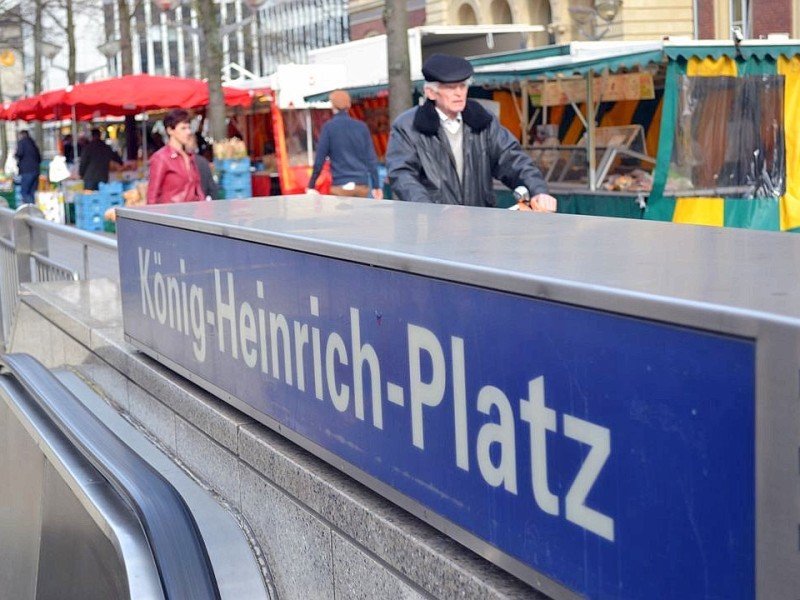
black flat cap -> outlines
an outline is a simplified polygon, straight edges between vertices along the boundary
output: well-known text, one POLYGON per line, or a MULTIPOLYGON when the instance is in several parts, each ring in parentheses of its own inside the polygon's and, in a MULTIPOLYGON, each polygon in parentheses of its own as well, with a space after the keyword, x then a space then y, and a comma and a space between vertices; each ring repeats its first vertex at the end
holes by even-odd
POLYGON ((422 69, 422 73, 426 81, 432 82, 451 83, 464 81, 470 78, 473 74, 473 66, 464 58, 442 54, 433 54, 424 63, 422 69))

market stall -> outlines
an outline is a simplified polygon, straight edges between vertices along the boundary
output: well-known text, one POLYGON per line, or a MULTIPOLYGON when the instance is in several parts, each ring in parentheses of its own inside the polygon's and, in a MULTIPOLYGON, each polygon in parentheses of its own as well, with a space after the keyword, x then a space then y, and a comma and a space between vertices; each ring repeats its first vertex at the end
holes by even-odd
MULTIPOLYGON (((574 44, 570 54, 476 65, 476 83, 483 86, 516 85, 526 100, 521 107, 533 106, 539 127, 557 126, 556 143, 527 145, 562 200, 560 210, 585 214, 609 214, 688 223, 791 231, 799 226, 797 196, 791 175, 797 155, 800 123, 789 113, 796 105, 800 42, 785 40, 752 40, 741 42, 660 42, 652 48, 592 47, 592 43, 574 44), (629 211, 631 201, 642 208, 629 211)), ((521 121, 528 123, 526 114, 520 109, 521 121)))
MULTIPOLYGON (((800 228, 800 186, 795 175, 800 167, 800 122, 794 114, 800 104, 800 41, 782 39, 735 42, 580 42, 471 58, 476 71, 470 96, 496 103, 501 122, 515 134, 542 170, 559 201, 559 212, 665 220, 687 223, 779 230, 800 228)), ((385 95, 386 83, 346 89, 361 103, 385 95)), ((509 202, 510 192, 498 189, 501 202, 509 202)), ((421 92, 422 81, 413 82, 417 92, 421 92)), ((306 98, 317 100, 325 93, 306 98)))
MULTIPOLYGON (((246 140, 255 169, 252 179, 254 196, 273 194, 293 194, 304 193, 310 176, 314 159, 314 149, 324 123, 332 114, 326 97, 312 103, 306 102, 304 96, 314 90, 336 85, 342 80, 343 70, 333 67, 322 69, 310 64, 298 65, 279 65, 277 71, 268 77, 233 81, 229 84, 256 92, 261 101, 231 120, 241 137, 246 140)), ((329 173, 326 168, 318 182, 318 189, 323 193, 328 191, 330 183, 329 173)))
MULTIPOLYGON (((200 80, 142 74, 137 74, 73 85, 15 101, 7 108, 7 119, 29 120, 45 120, 77 118, 81 119, 99 116, 115 116, 134 115, 149 111, 181 107, 187 109, 195 109, 207 106, 209 97, 207 83, 200 80)), ((226 106, 250 106, 251 94, 245 90, 223 87, 223 93, 226 106)))
POLYGON ((645 218, 712 225, 788 231, 800 229, 800 129, 800 41, 782 40, 756 40, 733 44, 665 44, 665 53, 668 60, 662 127, 653 187, 645 218))
MULTIPOLYGON (((151 113, 178 107, 193 110, 201 109, 208 105, 209 95, 207 82, 199 80, 138 74, 74 85, 18 100, 5 107, 0 117, 7 120, 42 121, 72 120, 73 125, 79 121, 151 113)), ((73 199, 91 201, 93 217, 91 221, 78 219, 80 210, 62 210, 62 214, 74 214, 75 221, 87 228, 98 228, 102 226, 102 216, 108 207, 122 202, 122 193, 130 189, 142 189, 137 184, 146 180, 147 132, 143 131, 143 160, 126 162, 123 169, 113 171, 107 188, 99 190, 91 199, 81 197, 82 185, 74 179, 64 180, 60 187, 61 201, 70 204, 73 199)), ((253 102, 253 92, 223 86, 224 102, 229 109, 249 108, 253 102)), ((47 195, 47 204, 42 210, 48 209, 53 199, 47 195)), ((79 137, 73 133, 73 140, 79 137)), ((141 123, 146 126, 146 119, 141 123)))
POLYGON ((553 193, 559 197, 559 212, 641 218, 652 183, 652 170, 655 163, 653 137, 657 135, 659 124, 656 118, 663 93, 664 66, 661 42, 577 42, 563 45, 475 60, 475 87, 504 103, 500 121, 519 136, 523 146, 540 167, 553 193))

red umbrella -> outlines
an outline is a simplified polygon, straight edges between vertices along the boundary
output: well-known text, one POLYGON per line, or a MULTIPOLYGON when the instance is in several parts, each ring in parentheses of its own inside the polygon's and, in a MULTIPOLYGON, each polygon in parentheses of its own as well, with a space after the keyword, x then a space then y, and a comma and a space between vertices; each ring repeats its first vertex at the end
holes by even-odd
POLYGON ((31 120, 38 110, 38 97, 32 97, 22 98, 11 103, 6 111, 6 119, 14 119, 31 120))
POLYGON ((66 92, 64 89, 45 92, 35 96, 21 99, 13 104, 13 111, 15 111, 18 119, 29 121, 34 120, 43 120, 66 119, 71 118, 71 112, 69 108, 61 105, 66 92))
MULTIPOLYGON (((151 110, 167 109, 176 107, 190 109, 207 106, 209 96, 207 83, 200 80, 139 74, 81 84, 19 100, 11 105, 6 118, 28 120, 48 120, 75 117, 79 119, 94 116, 121 116, 135 114, 151 110)), ((224 102, 228 106, 251 106, 251 96, 247 90, 223 87, 224 102)))
MULTIPOLYGON (((76 85, 67 94, 65 100, 68 105, 79 107, 83 106, 115 115, 140 113, 148 110, 167 109, 177 107, 189 109, 207 106, 209 98, 207 83, 201 80, 140 74, 76 85)), ((246 90, 223 88, 225 104, 229 106, 249 106, 251 102, 250 96, 246 90)))

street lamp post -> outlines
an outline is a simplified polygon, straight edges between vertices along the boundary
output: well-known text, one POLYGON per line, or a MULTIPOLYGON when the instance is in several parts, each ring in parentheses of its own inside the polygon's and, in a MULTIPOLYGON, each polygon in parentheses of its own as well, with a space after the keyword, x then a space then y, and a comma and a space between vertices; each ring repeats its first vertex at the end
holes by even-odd
POLYGON ((622 5, 622 0, 595 0, 592 7, 580 6, 575 6, 568 9, 571 17, 578 26, 578 31, 589 40, 596 41, 601 39, 610 31, 612 22, 616 17, 622 5), (602 31, 598 25, 598 19, 604 23, 602 31))
POLYGON ((48 69, 45 75, 45 86, 49 91, 50 87, 50 81, 49 72, 53 65, 52 64, 54 58, 61 51, 61 46, 42 40, 40 44, 42 54, 47 61, 48 69))
POLYGON ((118 39, 110 39, 105 42, 97 47, 97 48, 104 56, 106 58, 109 71, 112 76, 118 76, 115 57, 121 51, 121 41, 118 39))

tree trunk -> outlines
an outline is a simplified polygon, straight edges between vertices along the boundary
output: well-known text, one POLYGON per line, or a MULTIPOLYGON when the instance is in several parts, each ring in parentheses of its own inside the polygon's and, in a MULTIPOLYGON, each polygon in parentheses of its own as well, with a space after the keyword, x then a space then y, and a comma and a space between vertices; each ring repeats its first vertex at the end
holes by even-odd
MULTIPOLYGON (((133 74, 133 55, 131 29, 131 16, 127 0, 117 0, 119 24, 119 32, 121 63, 121 71, 120 75, 126 75, 133 74)), ((125 117, 126 149, 126 158, 129 160, 135 160, 138 154, 137 131, 137 127, 135 116, 130 115, 125 117)), ((143 144, 147 141, 143 140, 143 144)))
MULTIPOLYGON (((33 95, 39 95, 42 91, 42 51, 43 29, 42 21, 43 11, 43 4, 42 0, 35 0, 35 15, 33 27, 34 45, 34 63, 33 86, 33 95)), ((41 152, 44 150, 43 145, 43 131, 41 121, 34 121, 33 132, 33 137, 41 152)))
MULTIPOLYGON (((0 164, 0 172, 5 170, 5 162, 8 156, 9 147, 8 145, 6 121, 2 121, 0 124, 0 160, 3 160, 0 164)), ((0 103, 3 99, 2 78, 2 74, 0 74, 0 103)))
POLYGON ((73 0, 66 0, 65 6, 66 10, 66 30, 68 50, 68 83, 75 84, 77 79, 76 58, 76 45, 75 34, 74 13, 73 0))
POLYGON ((131 28, 131 16, 127 0, 117 0, 119 24, 119 34, 121 62, 121 75, 133 74, 133 60, 131 28))
POLYGON ((210 135, 213 141, 219 141, 226 137, 225 105, 223 96, 221 72, 222 66, 222 42, 218 25, 213 0, 196 0, 196 6, 199 23, 205 44, 207 71, 206 75, 209 92, 209 104, 207 110, 207 119, 210 125, 210 135))
POLYGON ((384 19, 387 35, 387 64, 389 95, 389 113, 390 123, 394 122, 395 118, 412 105, 412 89, 410 77, 410 68, 408 44, 408 23, 407 4, 406 0, 387 0, 384 9, 384 19))

